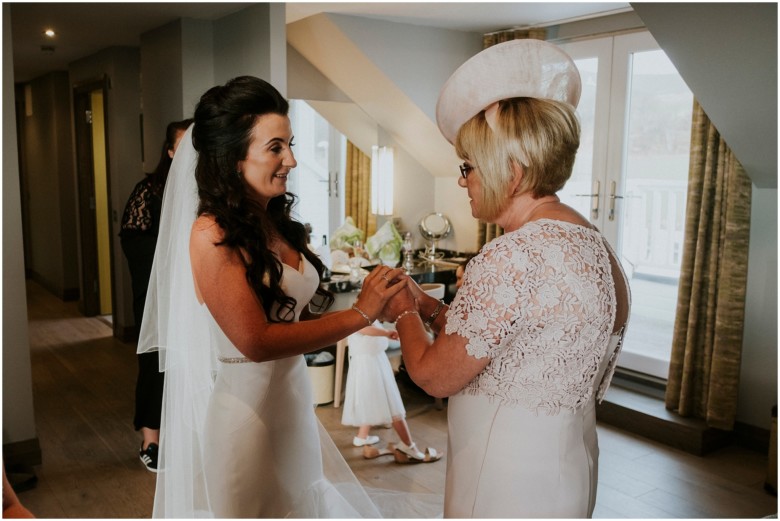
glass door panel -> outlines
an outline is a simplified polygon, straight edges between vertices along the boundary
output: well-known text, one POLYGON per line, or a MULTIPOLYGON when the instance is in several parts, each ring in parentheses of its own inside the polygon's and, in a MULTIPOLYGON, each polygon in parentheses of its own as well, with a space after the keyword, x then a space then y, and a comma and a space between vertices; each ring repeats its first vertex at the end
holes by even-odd
POLYGON ((321 245, 324 237, 329 237, 332 230, 338 225, 340 217, 338 210, 340 198, 339 189, 339 174, 343 160, 343 137, 318 113, 306 102, 299 100, 290 100, 290 118, 296 146, 294 152, 298 165, 291 176, 287 189, 299 197, 294 211, 296 219, 311 226, 311 245, 316 248, 321 245))
POLYGON ((619 255, 629 277, 633 298, 632 315, 619 366, 663 379, 667 378, 682 249, 691 125, 692 95, 668 59, 647 32, 642 32, 561 45, 575 61, 582 75, 583 89, 578 111, 582 128, 581 143, 571 180, 560 194, 562 201, 576 208, 604 233, 619 255))
MULTIPOLYGON (((622 205, 615 204, 615 221, 620 224, 618 230, 623 264, 629 273, 633 299, 631 321, 624 346, 623 362, 641 372, 667 379, 676 308, 683 242, 690 147, 690 133, 693 99, 692 94, 662 50, 646 50, 626 53, 628 60, 627 114, 624 151, 622 205)), ((608 199, 609 212, 618 199, 608 199)), ((620 195, 609 186, 609 194, 620 195)))

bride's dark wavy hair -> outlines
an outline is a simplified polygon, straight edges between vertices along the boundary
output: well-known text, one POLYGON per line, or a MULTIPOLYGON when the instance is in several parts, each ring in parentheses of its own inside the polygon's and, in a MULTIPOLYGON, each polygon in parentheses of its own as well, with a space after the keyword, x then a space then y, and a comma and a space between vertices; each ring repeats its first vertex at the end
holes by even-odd
MULTIPOLYGON (((261 301, 267 317, 274 322, 293 321, 296 299, 284 293, 280 285, 283 267, 281 262, 268 247, 272 230, 276 230, 315 267, 321 278, 324 270, 323 262, 307 247, 305 226, 291 218, 291 211, 297 198, 290 192, 271 199, 265 209, 250 196, 249 188, 238 168, 238 163, 246 158, 251 141, 253 127, 260 116, 268 114, 288 115, 289 104, 273 86, 262 80, 248 75, 232 79, 224 85, 211 88, 201 98, 195 110, 192 141, 198 157, 195 175, 198 187, 199 202, 198 215, 210 214, 224 231, 224 238, 218 245, 243 249, 247 280, 261 301), (274 302, 278 304, 275 314, 271 314, 274 302)), ((333 302, 333 294, 319 287, 316 292, 328 306, 333 302)))

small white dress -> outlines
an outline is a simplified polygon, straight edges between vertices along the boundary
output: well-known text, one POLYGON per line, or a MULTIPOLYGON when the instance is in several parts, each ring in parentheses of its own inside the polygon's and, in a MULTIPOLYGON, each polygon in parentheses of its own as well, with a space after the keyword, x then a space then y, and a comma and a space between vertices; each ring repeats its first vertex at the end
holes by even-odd
POLYGON ((609 255, 612 250, 598 231, 568 223, 546 219, 534 221, 487 244, 467 266, 463 284, 447 314, 446 332, 467 338, 467 353, 476 358, 490 357, 488 367, 448 402, 448 458, 445 492, 445 517, 464 518, 591 517, 595 504, 598 461, 595 404, 609 384, 622 340, 622 334, 612 334, 616 313, 616 293, 609 255))
MULTIPOLYGON (((348 336, 349 369, 348 370, 342 419, 342 424, 353 426, 388 424, 397 419, 405 418, 406 413, 393 372, 392 367, 385 352, 390 344, 387 337, 366 335, 358 332, 348 336)), ((377 320, 372 326, 382 327, 377 320)))

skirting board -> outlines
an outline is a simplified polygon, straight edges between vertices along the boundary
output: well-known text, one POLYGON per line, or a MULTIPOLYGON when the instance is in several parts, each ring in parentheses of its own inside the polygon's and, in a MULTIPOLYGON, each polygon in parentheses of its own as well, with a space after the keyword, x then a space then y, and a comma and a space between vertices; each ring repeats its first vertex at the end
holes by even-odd
POLYGON ((42 462, 42 455, 38 437, 35 438, 11 443, 3 444, 3 462, 7 468, 18 465, 31 466, 40 465, 42 462))

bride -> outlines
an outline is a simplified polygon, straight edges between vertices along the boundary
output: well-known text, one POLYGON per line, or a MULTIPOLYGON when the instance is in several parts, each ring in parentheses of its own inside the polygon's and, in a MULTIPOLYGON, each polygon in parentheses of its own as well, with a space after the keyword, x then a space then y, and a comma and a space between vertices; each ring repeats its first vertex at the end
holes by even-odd
POLYGON ((164 197, 161 227, 139 344, 139 352, 160 349, 161 370, 166 372, 159 469, 154 506, 154 517, 380 517, 380 511, 362 488, 315 417, 303 354, 331 344, 374 322, 389 299, 404 286, 387 283, 401 271, 368 274, 354 308, 316 317, 312 297, 329 304, 333 297, 319 287, 323 264, 306 246, 304 227, 289 216, 295 197, 287 192, 287 179, 296 165, 287 102, 267 81, 244 76, 206 91, 195 110, 194 121, 176 153, 164 197))

